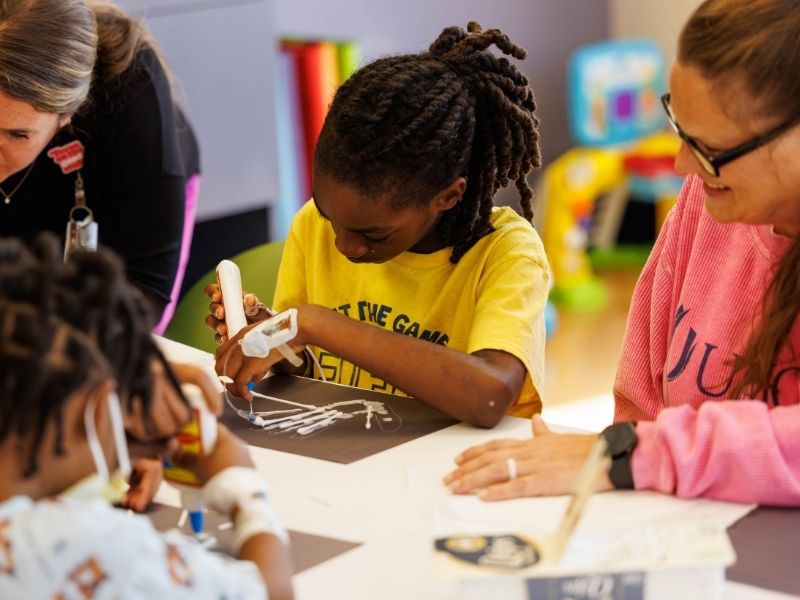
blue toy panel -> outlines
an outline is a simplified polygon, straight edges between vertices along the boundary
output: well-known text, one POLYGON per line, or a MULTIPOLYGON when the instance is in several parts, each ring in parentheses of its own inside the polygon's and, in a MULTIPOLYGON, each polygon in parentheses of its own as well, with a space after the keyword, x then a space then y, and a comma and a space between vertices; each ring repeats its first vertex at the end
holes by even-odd
POLYGON ((648 40, 625 40, 607 42, 586 46, 576 51, 570 58, 568 72, 569 125, 573 136, 579 144, 590 146, 606 146, 635 140, 660 130, 665 122, 659 99, 666 90, 666 71, 662 52, 656 44, 648 40))

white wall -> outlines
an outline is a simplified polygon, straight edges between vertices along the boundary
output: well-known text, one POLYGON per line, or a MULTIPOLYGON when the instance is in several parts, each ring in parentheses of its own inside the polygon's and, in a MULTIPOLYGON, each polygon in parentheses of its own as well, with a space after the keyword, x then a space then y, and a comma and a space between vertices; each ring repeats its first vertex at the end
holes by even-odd
POLYGON ((664 51, 669 65, 673 61, 675 56, 678 36, 684 23, 695 8, 700 4, 702 0, 610 0, 609 6, 611 35, 617 38, 634 37, 646 37, 658 43, 664 51))
POLYGON ((197 135, 200 148, 202 180, 197 216, 199 221, 259 209, 275 201, 278 189, 277 146, 275 139, 275 115, 272 109, 274 37, 272 0, 115 0, 131 13, 144 15, 176 78, 176 97, 186 113, 197 135))

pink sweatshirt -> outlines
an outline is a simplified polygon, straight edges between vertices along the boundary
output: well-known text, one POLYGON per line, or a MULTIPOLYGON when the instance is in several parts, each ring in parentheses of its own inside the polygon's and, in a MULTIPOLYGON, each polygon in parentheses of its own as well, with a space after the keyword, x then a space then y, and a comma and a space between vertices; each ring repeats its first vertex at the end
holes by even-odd
MULTIPOLYGON (((773 234, 771 226, 716 223, 705 210, 702 181, 689 176, 635 288, 615 385, 615 421, 637 421, 638 444, 631 461, 636 489, 652 489, 684 497, 701 496, 734 501, 781 505, 800 505, 800 354, 792 360, 791 352, 784 348, 765 399, 730 399, 732 359, 742 353, 761 310, 763 293, 771 278, 774 265, 791 244, 790 239, 773 234)), ((800 348, 800 324, 797 320, 788 339, 795 348, 800 348)))

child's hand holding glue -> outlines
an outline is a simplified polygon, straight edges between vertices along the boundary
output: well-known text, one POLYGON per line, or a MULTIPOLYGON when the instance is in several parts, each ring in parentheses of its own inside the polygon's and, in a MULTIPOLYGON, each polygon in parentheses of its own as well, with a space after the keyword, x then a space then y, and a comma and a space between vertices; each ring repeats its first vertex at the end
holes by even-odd
MULTIPOLYGON (((170 456, 170 467, 165 468, 165 477, 172 483, 172 476, 183 479, 187 483, 179 483, 182 488, 182 502, 187 489, 191 491, 186 502, 194 502, 195 512, 202 512, 206 506, 229 516, 234 524, 233 550, 236 556, 246 540, 257 534, 269 534, 278 537, 284 544, 288 543, 288 536, 268 502, 266 482, 254 468, 245 445, 223 425, 216 423, 214 448, 203 452, 202 416, 196 430, 191 424, 187 426, 188 434, 170 456)), ((192 526, 196 533, 202 532, 202 517, 192 517, 192 526), (200 530, 195 528, 196 521, 200 521, 200 530)), ((192 513, 192 509, 185 504, 184 508, 192 513)))
MULTIPOLYGON (((197 456, 207 456, 213 452, 217 443, 218 427, 216 418, 210 411, 200 388, 194 384, 184 383, 181 389, 192 411, 192 418, 178 433, 176 437, 179 453, 197 456)), ((204 504, 201 491, 203 482, 194 471, 177 466, 165 458, 164 463, 164 478, 180 490, 182 507, 188 511, 192 529, 197 536, 202 532, 204 525, 204 504)))

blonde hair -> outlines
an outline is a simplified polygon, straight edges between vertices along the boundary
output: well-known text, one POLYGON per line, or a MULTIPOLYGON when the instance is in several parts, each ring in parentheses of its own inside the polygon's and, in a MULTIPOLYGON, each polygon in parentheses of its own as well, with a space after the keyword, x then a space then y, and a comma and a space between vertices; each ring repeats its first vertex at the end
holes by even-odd
MULTIPOLYGON (((682 64, 695 67, 721 92, 731 92, 741 85, 754 104, 751 108, 755 114, 774 116, 776 120, 789 121, 800 116, 800 13, 800 0, 707 0, 698 7, 684 27, 679 40, 678 61, 682 64)), ((731 393, 731 397, 763 395, 767 399, 779 354, 785 347, 790 332, 800 310, 800 237, 776 266, 769 288, 764 293, 762 315, 743 355, 734 361, 735 372, 740 378, 731 393)))
POLYGON ((28 103, 38 110, 46 113, 74 114, 90 99, 93 80, 111 81, 127 69, 139 51, 146 47, 154 47, 142 23, 129 17, 124 11, 110 2, 90 0, 0 0, 0 89, 9 96, 28 103))

